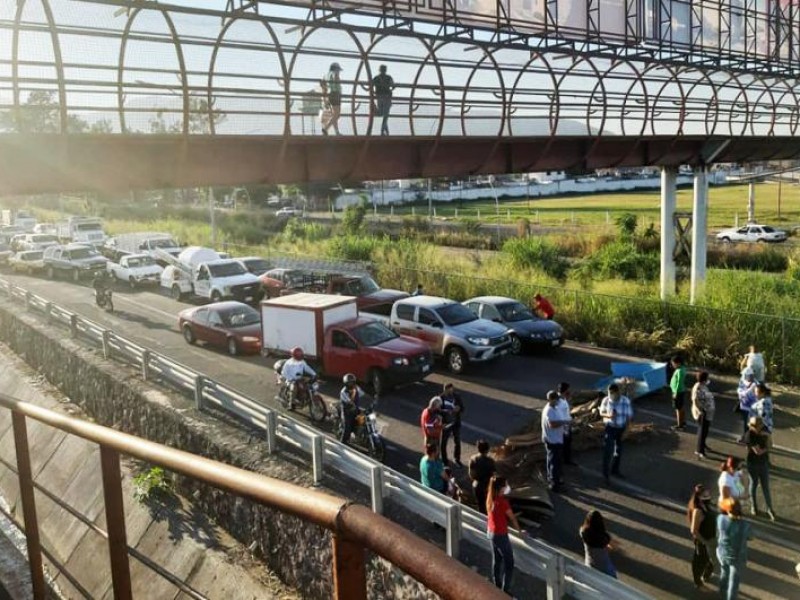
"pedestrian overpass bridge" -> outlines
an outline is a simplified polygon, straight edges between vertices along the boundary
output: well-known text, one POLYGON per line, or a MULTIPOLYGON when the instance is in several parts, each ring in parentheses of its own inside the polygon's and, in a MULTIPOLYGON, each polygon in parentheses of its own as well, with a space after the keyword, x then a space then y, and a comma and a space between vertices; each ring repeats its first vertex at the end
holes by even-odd
POLYGON ((0 193, 175 187, 402 178, 655 165, 670 166, 794 158, 800 149, 796 136, 800 117, 797 84, 791 73, 718 60, 714 64, 685 55, 655 56, 620 45, 582 44, 539 36, 537 45, 520 35, 453 25, 426 26, 391 13, 372 14, 365 5, 270 2, 231 0, 153 2, 148 0, 22 0, 0 4, 0 193), (319 128, 320 82, 332 61, 342 65, 342 111, 339 136, 323 136, 319 128), (395 81, 388 136, 379 136, 380 126, 372 112, 374 97, 370 82, 384 64, 395 81))
POLYGON ((510 2, 506 0, 429 0, 423 3, 394 0, 92 0, 21 0, 0 3, 0 195, 76 190, 114 191, 127 189, 402 178, 655 165, 662 167, 662 297, 673 294, 677 166, 691 164, 695 172, 692 241, 691 295, 693 302, 704 281, 706 260, 707 167, 714 163, 796 158, 800 152, 797 73, 800 69, 800 18, 794 2, 763 4, 684 0, 550 0, 510 2), (322 135, 317 117, 322 104, 319 84, 334 61, 342 66, 339 135, 322 135), (395 82, 388 135, 382 137, 372 109, 375 99, 371 81, 383 64, 395 82))

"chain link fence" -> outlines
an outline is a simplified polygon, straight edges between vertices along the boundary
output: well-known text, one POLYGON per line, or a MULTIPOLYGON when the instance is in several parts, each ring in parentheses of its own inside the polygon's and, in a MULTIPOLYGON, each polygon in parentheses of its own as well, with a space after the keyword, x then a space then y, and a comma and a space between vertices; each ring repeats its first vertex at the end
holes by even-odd
POLYGON ((800 361, 800 319, 787 317, 705 307, 632 296, 616 296, 535 284, 531 282, 485 278, 462 274, 384 265, 375 265, 380 281, 402 289, 413 290, 420 282, 428 294, 462 300, 481 295, 504 295, 528 303, 536 292, 546 295, 556 308, 556 320, 564 327, 568 338, 605 347, 622 349, 663 359, 680 350, 692 365, 734 372, 738 370, 738 361, 750 343, 756 344, 767 360, 770 379, 790 383, 797 383, 800 361))

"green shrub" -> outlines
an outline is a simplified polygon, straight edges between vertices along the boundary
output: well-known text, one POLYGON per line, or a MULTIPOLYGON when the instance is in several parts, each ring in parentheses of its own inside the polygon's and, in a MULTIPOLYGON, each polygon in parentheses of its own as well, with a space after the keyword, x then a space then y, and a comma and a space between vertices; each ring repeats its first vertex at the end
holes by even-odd
POLYGON ((755 246, 735 246, 731 245, 727 247, 710 247, 707 254, 707 263, 709 267, 759 271, 776 273, 787 271, 790 264, 789 256, 783 251, 770 246, 759 245, 755 246))
POLYGON ((133 494, 135 500, 142 503, 171 495, 173 492, 173 486, 172 481, 162 467, 153 467, 141 472, 134 477, 133 482, 134 487, 133 494))
POLYGON ((367 203, 362 201, 356 204, 346 206, 340 226, 342 234, 346 236, 353 236, 362 233, 364 229, 367 210, 367 203))
POLYGON ((515 268, 523 270, 529 269, 540 270, 557 280, 562 280, 566 278, 569 264, 559 253, 555 245, 539 237, 532 238, 516 238, 507 240, 503 245, 502 250, 515 268))
POLYGON ((314 242, 329 238, 331 233, 330 228, 315 222, 310 222, 295 218, 291 218, 287 222, 282 235, 285 240, 290 241, 305 240, 310 242, 314 242))
POLYGON ((373 257, 373 252, 381 245, 382 241, 377 238, 368 236, 346 235, 340 235, 332 238, 327 246, 327 254, 331 257, 349 260, 366 261, 371 261, 373 257))
POLYGON ((615 218, 616 223, 620 237, 628 239, 632 239, 635 234, 638 223, 638 218, 636 214, 632 213, 624 213, 615 218))
POLYGON ((469 235, 476 236, 480 235, 481 229, 481 223, 478 219, 474 218, 465 217, 460 219, 460 221, 463 232, 469 235))
POLYGON ((593 273, 594 279, 604 279, 617 278, 627 280, 640 280, 651 281, 659 278, 660 268, 660 259, 658 255, 639 251, 634 242, 629 240, 615 242, 605 245, 594 254, 587 258, 584 263, 589 271, 593 273))

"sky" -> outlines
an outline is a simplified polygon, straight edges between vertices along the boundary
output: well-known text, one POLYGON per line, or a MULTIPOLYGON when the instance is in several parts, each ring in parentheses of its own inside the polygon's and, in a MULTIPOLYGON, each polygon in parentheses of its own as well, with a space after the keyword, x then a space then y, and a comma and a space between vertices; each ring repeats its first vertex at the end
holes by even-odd
MULTIPOLYGON (((529 52, 500 48, 491 57, 467 42, 447 43, 435 51, 441 75, 424 42, 396 35, 373 40, 366 34, 319 28, 302 40, 302 31, 274 19, 304 19, 305 9, 262 5, 278 44, 263 23, 239 19, 226 32, 221 50, 212 62, 213 44, 221 31, 218 17, 173 13, 174 25, 181 39, 190 96, 204 100, 211 85, 215 108, 227 114, 217 133, 282 134, 285 120, 284 77, 281 55, 292 74, 288 84, 291 98, 290 130, 297 133, 318 133, 318 120, 314 114, 301 115, 304 94, 315 88, 333 61, 341 63, 346 115, 342 122, 343 134, 366 132, 369 110, 366 64, 375 75, 380 64, 386 64, 397 86, 392 114, 392 133, 411 134, 431 135, 442 125, 444 135, 548 135, 554 127, 558 135, 593 135, 602 129, 607 134, 677 134, 680 110, 685 110, 684 134, 705 134, 717 122, 716 134, 738 134, 745 128, 764 135, 769 129, 772 99, 784 105, 778 112, 776 134, 788 134, 797 118, 795 97, 782 87, 770 95, 750 76, 740 77, 744 90, 723 73, 706 80, 697 72, 685 74, 678 83, 666 69, 650 69, 646 83, 634 82, 635 70, 623 64, 613 69, 607 60, 591 63, 552 53, 531 62, 529 52), (760 105, 758 118, 748 122, 743 107, 760 105), (715 119, 713 85, 722 88, 716 97, 723 112, 715 119), (503 97, 512 111, 505 123, 501 120, 503 97), (359 48, 370 49, 367 63, 360 61, 359 48), (546 72, 549 64, 557 73, 556 81, 546 72), (683 94, 690 98, 683 106, 679 100, 683 94), (444 103, 444 119, 438 116, 444 103)), ((116 132, 121 129, 116 88, 121 32, 127 23, 126 15, 113 15, 118 7, 77 0, 51 0, 64 61, 68 107, 89 122, 107 119, 116 132), (86 35, 103 31, 111 36, 86 35)), ((132 37, 125 51, 123 72, 125 120, 128 131, 148 131, 152 120, 160 117, 168 125, 179 125, 183 91, 177 51, 169 36, 169 26, 159 11, 145 10, 131 24, 132 37)), ((20 36, 20 74, 23 90, 54 89, 53 47, 48 31, 23 31, 20 36)), ((11 24, 15 10, 14 2, 0 2, 0 105, 11 103, 11 24)), ((559 22, 576 27, 585 26, 584 0, 559 0, 559 22)), ((509 0, 509 12, 517 18, 541 19, 543 0, 509 0)), ((602 0, 601 26, 619 30, 623 0, 602 0)), ((28 0, 22 21, 35 24, 45 23, 41 0, 28 0)), ((225 0, 171 0, 173 5, 224 8, 225 0)), ((489 10, 484 0, 459 0, 462 6, 477 12, 489 10)), ((374 18, 349 17, 354 25, 374 24, 374 18)), ((675 22, 673 35, 685 35, 686 28, 675 22)), ((747 0, 755 9, 766 0, 747 0)))

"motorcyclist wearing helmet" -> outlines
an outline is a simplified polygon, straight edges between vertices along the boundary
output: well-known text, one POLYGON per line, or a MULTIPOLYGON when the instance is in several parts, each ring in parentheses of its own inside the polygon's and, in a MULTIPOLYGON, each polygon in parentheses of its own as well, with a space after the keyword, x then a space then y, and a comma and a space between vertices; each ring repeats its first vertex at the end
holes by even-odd
POLYGON ((312 380, 316 378, 316 372, 304 361, 304 351, 299 347, 292 348, 290 358, 286 360, 281 371, 281 375, 286 385, 290 386, 289 392, 290 396, 290 407, 293 407, 294 402, 297 397, 297 388, 298 384, 302 385, 303 379, 306 375, 312 380))
POLYGON ((340 401, 339 406, 342 429, 340 441, 345 444, 349 443, 350 438, 355 425, 357 415, 361 406, 361 401, 365 394, 363 390, 357 385, 357 379, 354 374, 348 373, 343 378, 344 387, 342 389, 339 396, 340 401))
POLYGON ((104 306, 104 301, 100 302, 110 289, 111 285, 111 280, 110 275, 106 270, 95 272, 92 281, 92 285, 95 292, 95 301, 98 306, 104 306))

